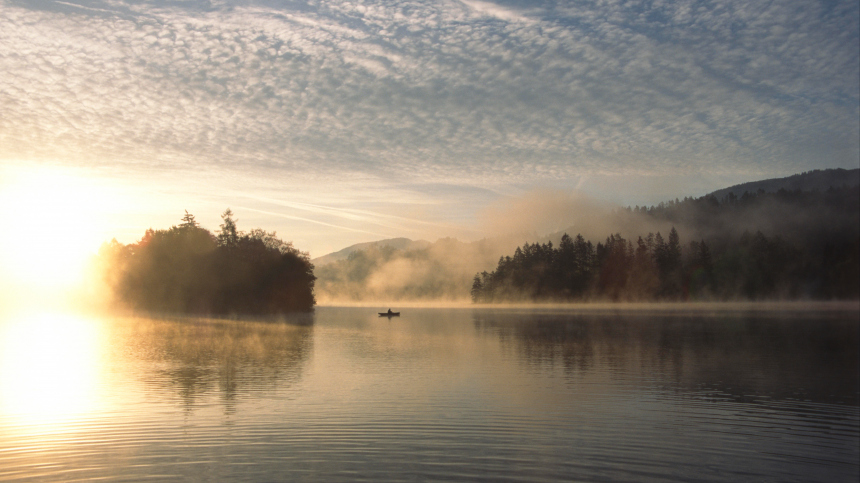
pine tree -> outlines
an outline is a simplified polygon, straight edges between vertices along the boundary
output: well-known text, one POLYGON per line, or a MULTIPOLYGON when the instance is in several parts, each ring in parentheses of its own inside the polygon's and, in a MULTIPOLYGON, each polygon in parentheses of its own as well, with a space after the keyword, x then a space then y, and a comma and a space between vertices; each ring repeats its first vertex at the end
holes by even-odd
POLYGON ((221 230, 217 238, 219 246, 233 248, 238 245, 239 235, 236 224, 236 220, 233 220, 233 214, 230 208, 227 208, 225 212, 221 216, 224 222, 220 226, 221 230))
POLYGON ((182 218, 182 223, 178 227, 183 228, 187 229, 190 228, 195 228, 199 227, 199 223, 195 219, 194 215, 190 214, 186 209, 185 214, 182 218))
POLYGON ((473 303, 477 303, 483 299, 483 284, 480 275, 476 274, 473 281, 472 287, 470 292, 473 303))

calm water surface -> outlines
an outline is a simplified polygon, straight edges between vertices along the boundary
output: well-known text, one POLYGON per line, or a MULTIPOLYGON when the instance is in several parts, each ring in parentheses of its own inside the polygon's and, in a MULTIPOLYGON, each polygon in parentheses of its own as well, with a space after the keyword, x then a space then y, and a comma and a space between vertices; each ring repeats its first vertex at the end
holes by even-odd
POLYGON ((228 481, 484 480, 489 481, 858 481, 860 470, 859 313, 856 307, 821 310, 722 310, 405 309, 401 318, 377 318, 375 309, 321 307, 313 315, 277 322, 92 317, 54 314, 7 315, 0 318, 0 480, 61 481, 107 480, 228 481))

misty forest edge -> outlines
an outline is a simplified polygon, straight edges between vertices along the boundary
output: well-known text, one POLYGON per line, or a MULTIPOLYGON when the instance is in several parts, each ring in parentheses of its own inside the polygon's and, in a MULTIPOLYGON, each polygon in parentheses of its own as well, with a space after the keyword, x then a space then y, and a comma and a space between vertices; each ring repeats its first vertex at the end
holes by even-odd
POLYGON ((226 315, 233 314, 264 315, 312 310, 315 304, 313 266, 307 254, 278 238, 275 233, 256 228, 247 233, 239 231, 229 207, 222 216, 223 222, 217 236, 199 226, 194 216, 186 211, 182 224, 163 230, 148 229, 140 242, 127 245, 120 244, 115 239, 101 248, 97 258, 102 276, 119 302, 133 309, 151 312, 226 315))
POLYGON ((650 219, 681 223, 700 233, 710 233, 709 239, 692 240, 684 247, 676 229, 672 227, 666 238, 659 232, 637 237, 634 242, 614 233, 596 246, 579 235, 573 238, 565 233, 556 249, 551 242, 527 244, 517 248, 513 256, 501 257, 495 271, 478 273, 473 279, 471 294, 473 302, 522 301, 689 301, 836 299, 860 299, 860 188, 844 186, 823 191, 745 192, 740 198, 730 192, 720 201, 714 196, 671 201, 651 207, 626 208, 626 212, 650 219), (764 210, 782 214, 789 219, 771 235, 745 230, 737 237, 721 225, 764 210))
MULTIPOLYGON (((572 237, 565 232, 556 248, 551 241, 518 246, 512 256, 501 256, 495 270, 478 272, 471 280, 471 291, 460 283, 450 285, 462 299, 470 295, 474 303, 525 302, 793 300, 857 300, 860 296, 860 186, 807 191, 747 192, 739 197, 730 192, 719 201, 714 195, 620 210, 647 220, 680 223, 706 236, 684 243, 674 226, 665 237, 658 231, 629 240, 615 233, 595 245, 580 234, 572 237), (745 230, 737 237, 725 226, 761 211, 791 215, 770 225, 769 232, 745 230)), ((192 215, 186 212, 181 225, 165 230, 148 229, 140 242, 123 245, 114 240, 103 246, 98 255, 102 275, 119 302, 133 309, 156 312, 208 314, 271 314, 312 310, 316 303, 314 289, 317 276, 307 253, 261 229, 239 232, 228 208, 217 236, 199 226, 192 215)), ((332 271, 350 272, 356 263, 368 265, 367 253, 355 252, 346 259, 323 268, 323 279, 332 277, 332 271)), ((386 258, 421 255, 385 247, 376 254, 386 258)))

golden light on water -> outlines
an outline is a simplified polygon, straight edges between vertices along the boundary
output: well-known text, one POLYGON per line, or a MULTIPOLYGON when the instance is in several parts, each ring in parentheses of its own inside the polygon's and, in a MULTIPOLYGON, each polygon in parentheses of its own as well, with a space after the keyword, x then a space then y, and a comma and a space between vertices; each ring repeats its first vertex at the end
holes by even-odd
POLYGON ((64 314, 32 314, 8 317, 0 322, 0 416, 11 419, 23 426, 48 426, 50 432, 61 431, 64 425, 98 409, 98 387, 100 371, 100 334, 97 324, 91 320, 64 314))

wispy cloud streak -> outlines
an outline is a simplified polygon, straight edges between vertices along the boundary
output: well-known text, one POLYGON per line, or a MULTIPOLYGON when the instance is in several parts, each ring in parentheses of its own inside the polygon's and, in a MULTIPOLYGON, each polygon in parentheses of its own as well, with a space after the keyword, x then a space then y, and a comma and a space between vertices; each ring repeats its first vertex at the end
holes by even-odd
POLYGON ((287 201, 269 198, 247 195, 243 195, 246 198, 270 204, 291 208, 328 216, 332 216, 356 222, 368 223, 390 228, 404 229, 406 225, 420 225, 434 227, 450 227, 446 224, 415 218, 410 218, 362 209, 346 208, 340 208, 309 203, 287 201))
MULTIPOLYGON (((274 171, 307 180, 308 193, 352 179, 367 180, 385 188, 422 183, 493 188, 503 194, 514 184, 575 183, 587 176, 779 176, 818 167, 856 167, 860 152, 860 6, 856 1, 673 1, 531 2, 475 0, 337 1, 332 0, 191 2, 106 0, 56 1, 0 0, 0 160, 27 160, 139 170, 196 170, 265 180, 274 171)), ((353 209, 294 204, 287 207, 343 219, 359 217, 386 228, 421 222, 357 206, 353 209)))
POLYGON ((384 234, 361 229, 327 223, 325 222, 310 218, 297 216, 288 214, 257 209, 245 206, 239 206, 238 208, 249 211, 292 220, 310 223, 346 231, 369 234, 378 237, 384 237, 384 234))

